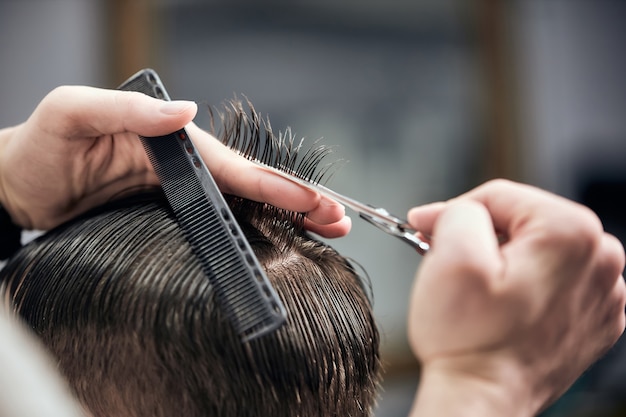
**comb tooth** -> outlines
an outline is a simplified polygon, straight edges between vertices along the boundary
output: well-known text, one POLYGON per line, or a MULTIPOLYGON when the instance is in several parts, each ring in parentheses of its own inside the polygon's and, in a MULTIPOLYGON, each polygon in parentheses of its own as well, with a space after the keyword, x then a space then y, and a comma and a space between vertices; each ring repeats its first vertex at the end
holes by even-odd
MULTIPOLYGON (((255 256, 206 167, 197 155, 194 145, 183 129, 170 135, 151 138, 141 138, 144 147, 158 177, 169 204, 214 290, 225 314, 245 342, 275 330, 285 321, 286 311, 255 256)), ((119 88, 126 90, 139 91, 154 97, 169 98, 157 75, 151 70, 142 70, 119 88)))

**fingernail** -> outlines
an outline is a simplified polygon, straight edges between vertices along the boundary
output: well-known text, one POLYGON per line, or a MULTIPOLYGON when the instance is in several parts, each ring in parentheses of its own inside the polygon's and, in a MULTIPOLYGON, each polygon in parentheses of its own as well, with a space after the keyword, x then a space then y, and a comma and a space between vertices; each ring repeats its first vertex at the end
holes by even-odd
POLYGON ((340 203, 336 201, 326 197, 322 197, 321 202, 320 200, 320 205, 326 207, 339 207, 345 211, 345 206, 340 203))
POLYGON ((160 110, 163 114, 170 115, 175 115, 180 114, 184 112, 190 108, 196 106, 195 102, 183 100, 172 101, 166 102, 161 105, 160 110))

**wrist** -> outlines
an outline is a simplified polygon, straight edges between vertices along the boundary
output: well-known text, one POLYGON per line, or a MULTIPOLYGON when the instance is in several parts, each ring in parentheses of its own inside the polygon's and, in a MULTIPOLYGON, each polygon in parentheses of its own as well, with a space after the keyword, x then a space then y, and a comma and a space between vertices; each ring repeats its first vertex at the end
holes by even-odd
MULTIPOLYGON (((517 372, 507 372, 507 367, 497 370, 504 378, 493 378, 461 370, 442 367, 425 367, 422 372, 417 395, 411 411, 411 417, 427 417, 431 416, 444 417, 470 416, 495 417, 509 416, 514 417, 527 417, 534 416, 537 411, 532 403, 527 400, 526 389, 517 372)), ((485 362, 486 367, 490 366, 485 362)))

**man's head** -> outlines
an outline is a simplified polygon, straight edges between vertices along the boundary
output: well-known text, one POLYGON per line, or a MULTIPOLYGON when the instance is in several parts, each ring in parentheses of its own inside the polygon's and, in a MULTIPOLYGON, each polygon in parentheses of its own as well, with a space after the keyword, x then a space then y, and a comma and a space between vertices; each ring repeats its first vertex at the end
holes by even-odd
POLYGON ((348 261, 325 244, 311 238, 302 228, 302 219, 292 213, 233 197, 230 204, 252 247, 289 313, 286 325, 271 335, 243 344, 221 312, 209 283, 160 193, 145 193, 101 208, 53 230, 21 250, 0 273, 15 309, 32 326, 59 361, 59 367, 85 406, 95 416, 282 416, 345 416, 368 415, 374 401, 379 377, 378 335, 370 306, 363 284, 348 261))

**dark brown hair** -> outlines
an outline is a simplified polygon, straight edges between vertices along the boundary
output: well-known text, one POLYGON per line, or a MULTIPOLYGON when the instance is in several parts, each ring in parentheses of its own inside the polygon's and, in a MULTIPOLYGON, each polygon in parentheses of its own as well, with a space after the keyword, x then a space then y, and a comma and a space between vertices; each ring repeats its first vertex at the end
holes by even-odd
POLYGON ((148 192, 103 206, 51 231, 25 247, 10 260, 0 274, 13 307, 36 332, 58 360, 59 367, 81 401, 94 416, 154 417, 167 416, 370 416, 379 382, 379 337, 363 282, 349 262, 326 244, 311 237, 303 228, 302 216, 240 198, 229 197, 231 208, 288 312, 287 324, 273 334, 243 344, 217 306, 213 291, 160 192, 148 192))

